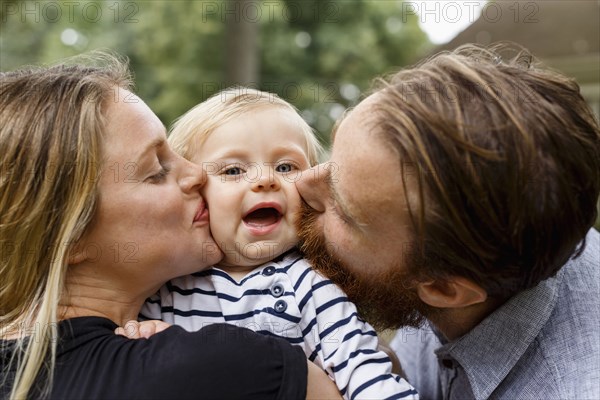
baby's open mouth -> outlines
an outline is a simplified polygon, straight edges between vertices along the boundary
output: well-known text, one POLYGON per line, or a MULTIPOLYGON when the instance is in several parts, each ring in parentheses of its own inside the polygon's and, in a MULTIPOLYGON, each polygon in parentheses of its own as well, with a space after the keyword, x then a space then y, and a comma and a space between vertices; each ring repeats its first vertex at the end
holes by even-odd
POLYGON ((261 208, 248 213, 243 219, 245 224, 251 227, 263 227, 267 226, 272 225, 280 221, 282 216, 281 213, 274 208, 261 208))

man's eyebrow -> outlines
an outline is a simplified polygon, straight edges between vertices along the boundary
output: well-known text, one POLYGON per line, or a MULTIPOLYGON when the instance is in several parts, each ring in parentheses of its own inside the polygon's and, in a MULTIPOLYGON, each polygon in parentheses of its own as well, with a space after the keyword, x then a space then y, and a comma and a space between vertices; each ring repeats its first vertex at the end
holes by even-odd
POLYGON ((334 142, 337 131, 341 122, 341 119, 338 119, 334 124, 333 129, 332 127, 331 138, 330 140, 332 144, 334 142))
POLYGON ((349 114, 352 110, 354 108, 347 108, 342 114, 335 122, 330 136, 331 136, 331 143, 333 143, 334 142, 337 131, 342 122, 349 114))

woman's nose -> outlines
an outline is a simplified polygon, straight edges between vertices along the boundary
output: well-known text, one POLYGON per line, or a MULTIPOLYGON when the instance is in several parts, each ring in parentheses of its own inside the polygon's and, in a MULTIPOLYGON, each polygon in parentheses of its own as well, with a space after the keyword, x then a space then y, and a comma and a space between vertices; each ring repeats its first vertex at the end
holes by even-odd
POLYGON ((183 191, 187 193, 199 191, 207 182, 207 175, 205 170, 200 166, 184 159, 182 159, 183 164, 182 172, 179 179, 179 184, 183 191))
POLYGON ((276 191, 280 189, 281 185, 278 177, 274 171, 268 169, 267 173, 260 173, 260 175, 256 181, 252 183, 252 189, 254 192, 265 191, 276 191))
POLYGON ((320 164, 312 168, 304 171, 303 171, 300 179, 296 181, 296 187, 301 196, 309 206, 319 212, 325 212, 327 200, 330 198, 329 189, 330 170, 326 164, 320 164))

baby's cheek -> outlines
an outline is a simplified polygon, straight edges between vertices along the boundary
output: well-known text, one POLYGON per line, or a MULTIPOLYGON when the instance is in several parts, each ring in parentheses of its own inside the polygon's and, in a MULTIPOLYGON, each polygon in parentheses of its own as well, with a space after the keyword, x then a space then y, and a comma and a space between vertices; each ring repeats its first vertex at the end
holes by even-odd
POLYGON ((282 241, 281 246, 284 248, 283 251, 286 251, 297 245, 299 239, 293 217, 285 225, 284 229, 285 229, 284 233, 282 236, 282 241))
POLYGON ((288 210, 293 214, 294 214, 300 211, 301 205, 301 197, 295 186, 296 185, 291 185, 291 186, 288 191, 287 196, 288 210))
POLYGON ((219 206, 215 206, 213 210, 209 205, 210 227, 212 236, 219 246, 223 243, 235 242, 237 226, 233 223, 233 219, 231 214, 223 213, 219 206))
POLYGON ((219 191, 220 176, 209 175, 206 184, 201 188, 200 192, 209 205, 217 200, 217 196, 219 191))

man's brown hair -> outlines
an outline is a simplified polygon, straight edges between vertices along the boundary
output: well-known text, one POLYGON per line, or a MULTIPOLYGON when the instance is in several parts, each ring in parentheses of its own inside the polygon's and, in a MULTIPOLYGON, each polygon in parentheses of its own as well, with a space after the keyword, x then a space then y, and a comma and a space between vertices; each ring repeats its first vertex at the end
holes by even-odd
POLYGON ((600 134, 597 120, 583 98, 575 81, 559 74, 536 66, 527 52, 521 51, 510 61, 503 61, 498 52, 470 45, 449 53, 441 53, 412 68, 401 71, 384 81, 376 95, 380 97, 374 123, 377 129, 398 153, 405 185, 417 190, 418 196, 407 196, 415 233, 415 246, 405 263, 423 278, 443 279, 452 276, 466 277, 481 285, 492 296, 507 297, 554 275, 572 257, 582 253, 586 233, 595 222, 600 185, 600 134))

